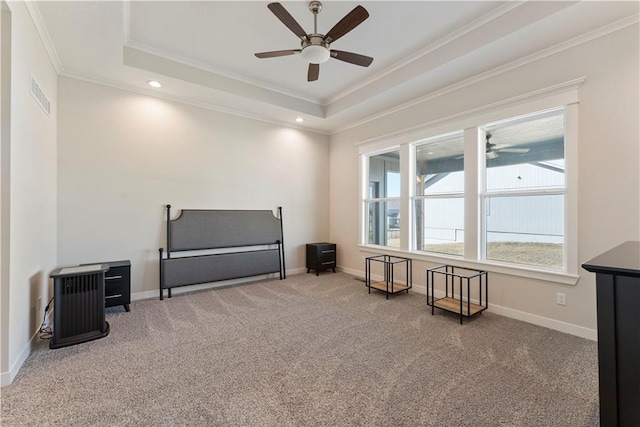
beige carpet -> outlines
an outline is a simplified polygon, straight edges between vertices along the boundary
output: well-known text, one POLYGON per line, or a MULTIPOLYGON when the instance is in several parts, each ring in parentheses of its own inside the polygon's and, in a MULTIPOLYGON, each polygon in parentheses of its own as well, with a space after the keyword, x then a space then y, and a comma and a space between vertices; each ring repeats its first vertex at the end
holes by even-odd
POLYGON ((396 295, 387 301, 379 291, 369 295, 363 283, 345 273, 294 275, 283 281, 275 280, 184 295, 162 301, 148 300, 133 302, 130 314, 118 309, 108 311, 111 334, 100 340, 51 351, 43 341, 24 363, 13 384, 2 389, 2 425, 213 425, 256 426, 340 426, 345 425, 418 426, 598 426, 597 343, 484 312, 461 326, 453 315, 437 311, 433 317, 423 295, 414 292, 396 295))

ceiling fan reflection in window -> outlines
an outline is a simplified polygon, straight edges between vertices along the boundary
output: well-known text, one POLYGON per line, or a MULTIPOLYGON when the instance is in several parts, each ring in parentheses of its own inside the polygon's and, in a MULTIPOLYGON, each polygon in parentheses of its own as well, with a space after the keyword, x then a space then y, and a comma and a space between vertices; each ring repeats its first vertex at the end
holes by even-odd
POLYGON ((513 148, 509 145, 500 145, 489 142, 492 136, 491 132, 486 132, 486 159, 494 159, 499 157, 499 153, 503 153, 524 154, 529 152, 531 150, 528 148, 513 148))
POLYGON ((301 40, 301 49, 285 50, 255 53, 255 56, 262 59, 299 54, 309 63, 307 81, 318 81, 319 73, 319 64, 333 58, 356 65, 367 67, 372 63, 373 58, 355 53, 338 50, 330 49, 330 45, 362 23, 369 15, 365 8, 360 5, 356 7, 344 17, 325 35, 317 33, 317 15, 322 9, 321 1, 312 1, 307 5, 314 17, 314 32, 308 34, 280 3, 271 3, 267 6, 275 16, 301 40))

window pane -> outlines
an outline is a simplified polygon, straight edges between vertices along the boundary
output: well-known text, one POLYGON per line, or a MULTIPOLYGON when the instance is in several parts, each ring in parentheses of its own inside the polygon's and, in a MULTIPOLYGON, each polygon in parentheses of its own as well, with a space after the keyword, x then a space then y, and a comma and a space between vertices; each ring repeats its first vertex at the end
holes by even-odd
POLYGON ((514 190, 553 189, 564 188, 564 159, 557 159, 559 160, 540 162, 524 163, 502 166, 488 166, 486 173, 487 179, 487 191, 514 190))
POLYGON ((383 202, 367 202, 368 219, 367 228, 367 243, 370 244, 395 247, 399 247, 400 232, 399 201, 387 201, 383 202))
POLYGON ((387 192, 386 197, 400 197, 400 173, 393 171, 386 171, 386 182, 387 192))
POLYGON ((565 169, 564 158, 564 110, 556 110, 531 117, 510 121, 502 124, 486 127, 485 132, 486 138, 484 142, 486 149, 486 191, 491 191, 564 188, 565 184, 564 173, 565 169))
POLYGON ((400 197, 400 171, 399 150, 391 152, 369 157, 369 197, 373 198, 400 197))
POLYGON ((435 138, 416 146, 416 195, 426 195, 456 193, 464 191, 463 158, 463 132, 457 133, 435 138))
POLYGON ((563 268, 564 216, 564 195, 532 195, 515 197, 489 197, 485 198, 486 222, 486 259, 523 264, 563 268))
POLYGON ((454 255, 463 255, 464 245, 464 198, 433 198, 416 200, 415 208, 416 212, 415 245, 417 250, 454 255))

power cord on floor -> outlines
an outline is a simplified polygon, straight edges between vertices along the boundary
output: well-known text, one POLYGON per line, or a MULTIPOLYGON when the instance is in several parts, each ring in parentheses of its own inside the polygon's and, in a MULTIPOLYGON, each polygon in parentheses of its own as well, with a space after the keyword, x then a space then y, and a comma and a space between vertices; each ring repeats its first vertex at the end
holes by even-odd
POLYGON ((51 306, 51 304, 54 298, 52 297, 45 308, 42 323, 39 329, 40 337, 40 339, 51 339, 53 335, 53 331, 51 326, 46 324, 47 320, 47 313, 48 313, 51 306))

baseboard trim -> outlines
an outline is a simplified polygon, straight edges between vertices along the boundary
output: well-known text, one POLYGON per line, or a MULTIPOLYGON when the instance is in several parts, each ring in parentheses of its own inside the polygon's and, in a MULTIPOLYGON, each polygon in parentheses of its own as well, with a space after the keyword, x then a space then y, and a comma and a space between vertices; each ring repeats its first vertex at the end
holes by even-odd
MULTIPOLYGON (((488 312, 540 326, 597 342, 597 330, 587 328, 561 321, 549 318, 490 303, 489 302, 488 312)), ((338 267, 339 270, 352 275, 363 278, 365 274, 361 271, 343 267, 338 267)), ((426 295, 426 286, 413 284, 412 290, 422 294, 426 295)), ((444 292, 443 295, 436 296, 444 296, 444 292)))
POLYGON ((337 270, 351 275, 356 276, 363 279, 364 281, 365 275, 363 271, 361 271, 345 267, 337 266, 337 270))
POLYGON ((37 333, 35 333, 31 339, 26 345, 23 349, 18 358, 11 367, 9 371, 0 374, 0 386, 4 387, 11 384, 15 378, 15 377, 29 355, 34 344, 37 339, 37 333))
MULTIPOLYGON (((11 367, 9 371, 0 373, 0 387, 4 387, 11 384, 15 378, 17 374, 32 351, 33 347, 39 338, 39 329, 33 335, 29 341, 25 346, 20 354, 18 358, 11 367)), ((49 326, 52 322, 52 316, 53 310, 48 312, 46 319, 49 326)))
POLYGON ((490 303, 487 311, 493 313, 500 315, 558 331, 594 341, 597 341, 597 330, 587 328, 553 319, 547 318, 533 314, 509 308, 496 305, 490 303))

